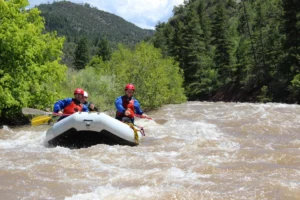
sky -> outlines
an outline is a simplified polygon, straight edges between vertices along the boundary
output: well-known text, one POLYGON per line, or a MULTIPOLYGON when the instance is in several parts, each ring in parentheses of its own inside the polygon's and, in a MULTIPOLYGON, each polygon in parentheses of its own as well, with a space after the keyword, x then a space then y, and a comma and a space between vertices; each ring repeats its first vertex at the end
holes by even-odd
MULTIPOLYGON (((174 6, 179 6, 177 5, 183 4, 184 0, 68 0, 75 3, 89 3, 92 7, 96 7, 100 10, 115 14, 115 15, 119 16, 141 28, 148 29, 155 29, 155 25, 159 22, 167 22, 169 18, 173 15, 172 11, 174 6)), ((42 3, 52 3, 54 0, 28 0, 30 4, 29 6, 30 8, 38 5, 42 3)))

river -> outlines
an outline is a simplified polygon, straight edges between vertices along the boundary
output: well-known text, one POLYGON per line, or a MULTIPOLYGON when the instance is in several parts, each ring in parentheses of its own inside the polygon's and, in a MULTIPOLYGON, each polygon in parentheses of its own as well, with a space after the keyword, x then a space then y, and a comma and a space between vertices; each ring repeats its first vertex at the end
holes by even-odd
POLYGON ((157 120, 136 119, 136 124, 143 126, 146 134, 139 146, 134 147, 124 146, 110 146, 102 144, 93 146, 88 148, 74 149, 59 147, 49 147, 43 142, 48 125, 33 127, 29 125, 16 128, 5 126, 0 130, 0 200, 21 199, 64 199, 68 200, 107 199, 163 199, 167 200, 174 199, 226 199, 265 199, 300 200, 300 105, 236 103, 188 102, 180 105, 167 105, 156 111, 147 114, 157 120), (168 119, 166 123, 162 125, 158 123, 162 119, 168 119))

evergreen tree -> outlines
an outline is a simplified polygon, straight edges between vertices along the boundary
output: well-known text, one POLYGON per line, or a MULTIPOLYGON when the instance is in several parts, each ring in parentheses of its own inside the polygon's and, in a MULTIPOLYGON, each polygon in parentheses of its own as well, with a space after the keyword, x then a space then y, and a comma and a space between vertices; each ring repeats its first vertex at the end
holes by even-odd
POLYGON ((180 56, 183 58, 184 68, 183 67, 185 78, 186 84, 187 84, 194 81, 193 78, 197 71, 201 66, 201 61, 205 56, 204 51, 205 53, 205 47, 204 38, 202 38, 203 32, 200 26, 199 19, 197 15, 196 10, 191 4, 190 6, 185 19, 186 21, 186 25, 183 31, 183 46, 182 48, 184 52, 185 53, 180 56))
POLYGON ((165 43, 166 39, 164 33, 165 32, 164 29, 166 24, 164 23, 157 22, 159 23, 155 26, 156 32, 157 34, 154 35, 152 39, 153 44, 156 48, 160 48, 164 53, 166 49, 167 48, 169 47, 166 47, 165 43))
POLYGON ((102 38, 99 43, 98 45, 97 54, 100 58, 101 56, 103 61, 107 61, 110 60, 112 52, 111 48, 107 39, 102 38))
POLYGON ((160 48, 162 50, 162 54, 165 56, 171 56, 171 50, 173 46, 173 42, 172 40, 174 33, 174 29, 170 24, 162 23, 159 22, 156 26, 156 34, 154 35, 150 41, 152 41, 152 42, 156 48, 160 48))
POLYGON ((284 61, 284 65, 286 66, 286 70, 289 71, 289 69, 293 72, 300 73, 300 63, 297 57, 300 55, 300 2, 297 0, 283 0, 282 2, 284 14, 283 15, 283 32, 285 35, 284 45, 283 47, 287 54, 287 55, 284 61))
POLYGON ((74 63, 75 69, 79 70, 84 69, 86 65, 89 61, 89 52, 88 47, 87 40, 84 36, 84 38, 81 38, 77 44, 77 46, 75 52, 74 63))
POLYGON ((205 49, 204 54, 201 59, 201 68, 199 68, 195 75, 197 81, 191 83, 189 88, 196 97, 196 99, 202 99, 206 97, 211 97, 219 86, 218 75, 216 68, 215 70, 215 65, 213 61, 213 54, 214 48, 212 44, 212 32, 211 21, 208 15, 207 9, 209 2, 205 0, 198 1, 197 12, 199 19, 199 21, 202 31, 201 37, 205 45, 205 49))
POLYGON ((285 80, 286 87, 289 87, 290 83, 292 83, 291 90, 291 99, 296 99, 296 101, 300 101, 300 95, 299 88, 296 83, 299 83, 300 65, 300 2, 297 0, 282 0, 283 10, 283 15, 282 17, 283 21, 282 28, 282 32, 286 38, 283 41, 283 45, 284 57, 281 64, 279 71, 283 76, 280 77, 285 80))
POLYGON ((232 71, 230 68, 230 56, 232 48, 232 45, 229 36, 228 31, 229 27, 228 22, 228 17, 226 14, 225 7, 223 3, 224 2, 218 2, 216 8, 212 25, 212 36, 214 37, 212 42, 215 46, 214 59, 216 66, 216 67, 221 78, 223 83, 228 83, 232 80, 233 74, 232 76, 232 71))
POLYGON ((210 55, 211 50, 210 39, 210 24, 207 17, 205 13, 205 9, 204 1, 199 2, 191 3, 190 2, 186 18, 187 23, 184 30, 184 45, 183 47, 186 53, 182 57, 184 58, 185 66, 184 70, 187 95, 192 99, 197 99, 204 95, 210 95, 215 85, 211 78, 217 78, 211 76, 212 65, 212 59, 210 55))
POLYGON ((180 68, 184 70, 185 88, 190 99, 202 99, 204 95, 211 96, 217 93, 232 96, 244 94, 248 100, 258 100, 293 101, 300 100, 299 84, 300 80, 300 67, 299 38, 300 1, 294 0, 270 0, 266 1, 256 0, 244 0, 240 1, 230 0, 195 0, 191 1, 185 1, 183 5, 173 8, 174 16, 155 32, 155 37, 159 38, 156 42, 166 55, 171 55, 179 62, 180 68), (229 94, 229 88, 234 88, 235 94, 229 94))
POLYGON ((200 0, 197 9, 197 13, 199 17, 199 21, 201 28, 203 31, 201 35, 202 38, 204 38, 205 45, 207 53, 210 54, 212 53, 211 36, 211 23, 209 17, 206 12, 206 7, 205 0, 200 0))
POLYGON ((184 33, 184 22, 178 19, 177 19, 172 22, 173 24, 174 30, 174 34, 172 39, 171 42, 173 44, 170 48, 170 53, 175 59, 175 60, 179 62, 180 64, 181 69, 183 69, 185 68, 185 64, 183 61, 183 55, 187 52, 185 52, 183 47, 184 43, 183 41, 184 33))

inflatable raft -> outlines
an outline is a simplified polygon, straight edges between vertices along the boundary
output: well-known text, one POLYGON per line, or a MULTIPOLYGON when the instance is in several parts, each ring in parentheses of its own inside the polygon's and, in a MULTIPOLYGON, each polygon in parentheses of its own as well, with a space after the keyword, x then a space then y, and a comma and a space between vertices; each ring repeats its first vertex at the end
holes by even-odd
POLYGON ((72 148, 78 148, 87 147, 98 144, 121 145, 127 145, 134 146, 138 145, 142 138, 144 134, 142 130, 137 127, 130 124, 126 124, 120 121, 115 119, 104 113, 98 113, 78 112, 61 120, 53 125, 46 133, 45 141, 52 146, 62 146, 72 148))

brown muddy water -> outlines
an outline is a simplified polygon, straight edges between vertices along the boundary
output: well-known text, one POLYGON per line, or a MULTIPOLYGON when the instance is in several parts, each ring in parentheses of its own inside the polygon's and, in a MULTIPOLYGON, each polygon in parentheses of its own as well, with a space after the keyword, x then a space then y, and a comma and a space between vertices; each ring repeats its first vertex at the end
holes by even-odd
POLYGON ((36 127, 26 126, 12 129, 6 126, 0 129, 0 200, 17 199, 65 199, 70 200, 101 199, 166 199, 226 199, 283 199, 300 200, 300 105, 233 103, 189 102, 181 105, 168 105, 155 112, 147 113, 156 120, 167 119, 167 123, 161 125, 147 119, 137 119, 136 124, 143 126, 146 132, 146 136, 138 147, 97 145, 88 148, 76 149, 71 149, 60 147, 49 147, 43 142, 48 125, 44 125, 36 127))

